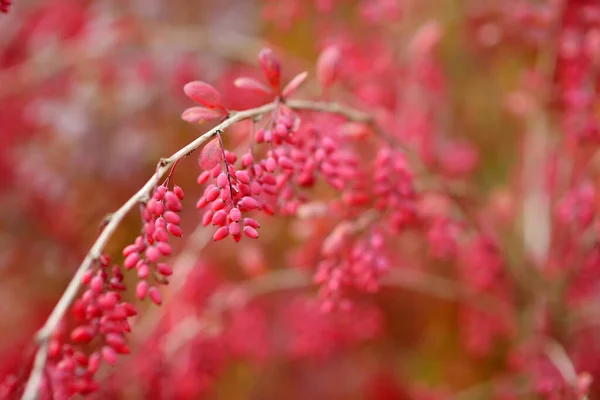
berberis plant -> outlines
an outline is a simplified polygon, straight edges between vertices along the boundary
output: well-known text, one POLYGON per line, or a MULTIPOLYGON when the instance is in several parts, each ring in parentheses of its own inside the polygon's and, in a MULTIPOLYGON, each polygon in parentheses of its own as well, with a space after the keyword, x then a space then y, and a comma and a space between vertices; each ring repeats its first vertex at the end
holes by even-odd
MULTIPOLYGON (((302 22, 318 19, 315 63, 306 63, 284 46, 257 47, 257 40, 244 36, 208 40, 222 56, 239 59, 234 68, 206 68, 205 77, 186 54, 175 68, 153 59, 136 60, 135 83, 94 110, 102 122, 104 108, 116 107, 123 126, 150 126, 160 112, 143 88, 158 88, 159 97, 174 88, 188 96, 175 102, 194 137, 169 157, 159 159, 145 184, 135 191, 130 176, 123 187, 134 194, 104 219, 90 250, 74 252, 84 258, 36 335, 7 352, 0 397, 8 399, 66 399, 70 397, 180 399, 213 398, 432 399, 515 399, 582 400, 600 397, 600 330, 597 317, 600 288, 600 221, 597 216, 599 120, 600 2, 593 0, 507 0, 502 2, 378 0, 264 0, 262 18, 283 34, 302 30, 302 22), (471 98, 469 85, 485 87, 471 98)), ((1 90, 7 137, 14 137, 31 124, 62 132, 87 151, 76 156, 82 171, 110 171, 105 190, 134 169, 140 153, 172 148, 165 139, 127 139, 127 128, 114 137, 113 160, 94 154, 77 123, 77 95, 64 99, 56 83, 97 93, 120 84, 116 49, 95 44, 100 66, 87 65, 78 75, 76 55, 72 65, 55 65, 56 78, 25 73, 46 101, 27 99, 28 82, 15 81, 1 90)), ((113 44, 162 37, 133 18, 107 22, 101 11, 65 1, 41 6, 10 39, 0 58, 2 70, 17 74, 36 63, 27 47, 48 36, 74 53, 93 44, 101 20, 115 36, 113 44)), ((57 241, 81 245, 69 205, 76 196, 35 158, 20 154, 15 162, 0 162, 0 172, 14 188, 32 169, 32 209, 47 207, 57 241), (43 205, 56 192, 62 209, 43 205)), ((0 155, 16 152, 17 145, 8 140, 0 146, 0 155)), ((10 11, 6 0, 0 10, 10 11)))

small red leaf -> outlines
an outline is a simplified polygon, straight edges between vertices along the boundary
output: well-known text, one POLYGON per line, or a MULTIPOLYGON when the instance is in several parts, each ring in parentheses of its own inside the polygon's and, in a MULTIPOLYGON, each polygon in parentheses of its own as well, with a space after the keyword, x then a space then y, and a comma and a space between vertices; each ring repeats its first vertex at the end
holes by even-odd
POLYGON ((259 54, 259 62, 266 78, 269 83, 274 90, 279 91, 280 86, 281 70, 281 66, 279 61, 271 49, 265 47, 259 54))
POLYGON ((234 85, 239 88, 250 90, 257 92, 261 94, 267 94, 273 91, 268 87, 253 78, 247 77, 241 77, 234 80, 234 85))
POLYGON ((201 149, 198 162, 200 167, 204 170, 209 170, 216 166, 222 159, 222 152, 217 140, 213 140, 201 149))
POLYGON ((208 84, 204 82, 198 81, 187 83, 184 87, 184 91, 186 95, 199 103, 205 107, 214 109, 217 108, 224 108, 222 104, 220 95, 215 88, 208 84))
POLYGON ((323 50, 318 59, 316 70, 318 79, 323 88, 329 87, 335 80, 338 75, 341 56, 339 49, 334 46, 330 46, 323 50))
POLYGON ((192 123, 200 123, 218 118, 224 115, 222 109, 211 109, 203 107, 192 107, 185 110, 182 114, 181 118, 186 121, 192 123))
POLYGON ((282 92, 282 96, 284 97, 288 97, 290 95, 303 83, 306 78, 308 74, 309 73, 305 71, 295 76, 285 87, 282 92))

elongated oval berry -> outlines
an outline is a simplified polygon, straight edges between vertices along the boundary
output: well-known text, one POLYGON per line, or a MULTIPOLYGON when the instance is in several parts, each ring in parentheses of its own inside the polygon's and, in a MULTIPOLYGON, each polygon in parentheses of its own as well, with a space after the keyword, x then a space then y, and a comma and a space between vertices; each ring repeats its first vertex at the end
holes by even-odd
POLYGON ((94 336, 91 328, 86 326, 77 326, 71 333, 71 340, 76 343, 89 343, 92 339, 94 336))
POLYGON ((146 296, 148 293, 149 286, 147 282, 145 281, 139 281, 136 287, 136 295, 138 299, 143 300, 144 300, 146 296))
POLYGON ((157 271, 161 274, 165 276, 169 276, 172 275, 173 271, 171 267, 167 264, 163 263, 158 263, 157 266, 157 271))
POLYGON ((196 206, 197 209, 201 209, 205 207, 208 203, 208 202, 205 197, 202 197, 197 201, 196 206))
POLYGON ((98 305, 103 309, 108 311, 114 309, 118 301, 118 294, 115 292, 109 292, 100 296, 98 299, 98 305))
POLYGON ((229 213, 229 217, 230 217, 232 221, 236 222, 240 221, 241 217, 241 213, 239 209, 234 207, 234 208, 231 209, 229 213))
POLYGON ((272 195, 276 195, 278 191, 277 192, 277 187, 274 185, 263 185, 262 188, 265 193, 272 195))
POLYGON ((211 207, 213 211, 217 211, 224 208, 226 205, 226 204, 223 200, 219 198, 213 202, 211 207))
POLYGON ((252 181, 250 185, 250 194, 254 196, 261 194, 262 188, 261 184, 255 181, 252 181))
POLYGON ((130 244, 123 249, 123 256, 127 257, 128 256, 131 254, 139 251, 138 246, 134 244, 130 244))
POLYGON ((160 252, 157 247, 152 246, 148 248, 145 253, 147 259, 152 262, 156 262, 160 257, 160 252))
POLYGON ((273 138, 273 132, 270 130, 265 130, 264 133, 264 141, 269 143, 272 142, 273 138))
POLYGON ((294 165, 291 159, 283 156, 278 158, 278 163, 282 168, 287 169, 293 170, 294 169, 294 165))
POLYGON ((82 283, 83 285, 87 285, 90 283, 93 276, 93 272, 90 270, 87 271, 86 270, 82 277, 82 283))
POLYGON ((242 167, 245 168, 253 164, 253 156, 250 152, 246 153, 242 156, 242 167))
POLYGON ((237 188, 240 195, 242 196, 246 196, 250 195, 250 189, 249 185, 244 184, 240 183, 237 188))
POLYGON ((135 307, 131 304, 126 302, 122 302, 120 305, 121 309, 125 311, 127 317, 129 317, 137 315, 137 311, 135 307))
POLYGON ((159 216, 163 214, 165 210, 165 207, 163 203, 162 202, 158 202, 154 205, 153 210, 154 215, 159 216))
POLYGON ((259 229, 260 227, 260 226, 259 222, 252 218, 247 217, 249 218, 244 218, 244 225, 254 227, 252 228, 259 229))
POLYGON ((252 227, 250 226, 245 226, 243 230, 244 234, 250 238, 251 238, 255 239, 259 237, 258 231, 252 227))
POLYGON ((101 357, 99 353, 98 352, 94 352, 89 356, 88 360, 87 371, 92 374, 95 374, 98 370, 100 366, 101 357))
POLYGON ((210 85, 204 82, 200 81, 195 81, 187 83, 184 87, 184 93, 189 97, 202 105, 207 108, 223 108, 220 95, 216 89, 210 85))
POLYGON ((73 358, 76 363, 80 366, 84 366, 87 365, 88 359, 87 355, 84 353, 80 351, 76 351, 73 355, 73 358))
POLYGON ((171 254, 172 252, 172 247, 167 243, 163 242, 159 242, 155 244, 161 254, 165 256, 167 256, 171 254))
POLYGON ((126 257, 126 258, 123 265, 126 269, 130 269, 134 267, 137 263, 139 261, 140 257, 139 253, 135 252, 130 254, 126 257))
POLYGON ((175 224, 169 223, 167 226, 167 231, 172 235, 176 237, 181 237, 183 233, 183 232, 182 228, 175 224))
POLYGON ((117 349, 125 345, 125 341, 124 337, 120 334, 116 333, 109 333, 105 336, 105 340, 108 345, 116 349, 117 349))
POLYGON ((173 188, 173 193, 181 200, 183 200, 185 195, 184 196, 184 192, 182 188, 176 185, 173 188))
POLYGON ((169 238, 167 230, 163 228, 160 228, 155 231, 153 235, 154 240, 158 242, 164 242, 168 241, 168 237, 169 238))
POLYGON ((223 188, 227 186, 228 186, 228 177, 226 173, 225 172, 221 172, 217 178, 216 182, 218 187, 223 188))
POLYGON ((265 138, 265 130, 262 128, 261 128, 257 130, 255 134, 255 140, 257 143, 261 143, 264 142, 265 138))
POLYGON ((215 187, 208 192, 206 196, 206 200, 209 202, 213 202, 214 201, 218 198, 221 193, 221 191, 219 188, 215 187))
POLYGON ((163 200, 164 197, 167 191, 167 188, 164 186, 161 186, 157 187, 154 193, 154 198, 157 200, 163 200))
POLYGON ((157 305, 161 305, 162 303, 162 296, 158 288, 154 287, 150 287, 149 292, 148 290, 148 295, 151 301, 157 305))
POLYGON ((277 184, 277 180, 276 179, 273 175, 269 173, 270 174, 265 173, 261 178, 262 178, 262 183, 271 185, 275 185, 277 184))
POLYGON ((222 240, 222 239, 226 238, 229 234, 229 229, 227 226, 223 226, 218 229, 217 230, 213 236, 213 240, 216 241, 222 240))
POLYGON ((245 184, 249 184, 251 180, 250 177, 250 176, 247 171, 242 170, 238 170, 235 175, 236 178, 240 183, 245 184))
POLYGON ((210 177, 210 171, 203 171, 203 172, 199 174, 197 181, 198 184, 202 184, 206 182, 207 182, 210 177))
POLYGON ((216 226, 221 226, 225 225, 227 217, 227 212, 223 209, 221 209, 214 213, 212 220, 212 224, 216 226))
POLYGON ((165 195, 166 208, 171 211, 178 212, 182 210, 182 205, 180 199, 172 192, 167 192, 165 195))
POLYGON ((109 346, 103 346, 101 351, 103 359, 109 364, 111 365, 115 365, 117 361, 117 354, 113 348, 109 346))
POLYGON ((93 277, 90 283, 90 287, 94 292, 98 294, 102 292, 104 285, 104 280, 101 276, 97 275, 93 277))
POLYGON ((74 370, 76 366, 75 361, 71 358, 65 358, 57 364, 57 369, 60 371, 66 372, 70 372, 74 370))
POLYGON ((258 201, 252 197, 248 196, 245 196, 238 204, 238 208, 242 211, 248 211, 256 209, 258 206, 258 201))
POLYGON ((225 153, 225 158, 227 162, 227 163, 232 164, 229 166, 232 166, 237 160, 237 155, 234 153, 226 150, 225 153))
POLYGON ((229 224, 229 232, 233 235, 239 235, 241 231, 241 228, 239 223, 237 222, 233 222, 229 224))
POLYGON ((144 224, 144 233, 146 236, 147 237, 152 236, 156 228, 154 223, 150 222, 148 222, 144 224))
MULTIPOLYGON (((214 179, 215 178, 220 174, 221 170, 221 165, 218 164, 213 166, 211 170, 211 175, 214 179)), ((222 157, 222 153, 220 152, 218 153, 219 157, 222 157)), ((203 150, 207 148, 205 146, 205 148, 203 150)), ((211 143, 213 143, 212 141, 211 143)))
POLYGON ((142 264, 137 268, 137 274, 140 279, 147 279, 149 275, 150 271, 149 267, 146 263, 142 264))
POLYGON ((214 214, 215 213, 211 210, 208 210, 203 214, 202 219, 202 225, 204 226, 208 226, 212 221, 214 214))
POLYGON ((102 254, 98 259, 98 260, 102 266, 107 267, 110 263, 111 259, 109 258, 111 257, 106 254, 102 254))
POLYGON ((229 188, 221 190, 220 197, 223 201, 227 203, 230 198, 231 200, 231 190, 229 188))
POLYGON ((92 290, 87 290, 82 294, 81 299, 85 304, 87 304, 93 301, 96 296, 96 292, 95 294, 92 290))

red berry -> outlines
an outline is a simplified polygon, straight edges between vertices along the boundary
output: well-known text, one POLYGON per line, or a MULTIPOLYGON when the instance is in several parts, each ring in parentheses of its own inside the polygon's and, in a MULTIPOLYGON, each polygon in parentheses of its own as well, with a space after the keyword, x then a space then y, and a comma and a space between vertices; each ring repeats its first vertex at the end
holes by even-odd
POLYGON ((183 231, 179 226, 175 224, 169 223, 167 226, 167 231, 172 235, 176 237, 181 237, 183 233, 183 231))
POLYGON ((257 230, 250 226, 245 226, 243 230, 244 234, 250 238, 251 238, 255 239, 259 237, 259 234, 257 230))
POLYGON ((157 305, 161 305, 162 303, 162 296, 159 290, 155 287, 151 287, 148 292, 148 295, 151 301, 157 305))
POLYGON ((229 234, 229 228, 226 226, 222 226, 216 231, 213 237, 214 241, 218 241, 223 239, 227 237, 229 234))
POLYGON ((148 292, 149 286, 147 282, 145 281, 139 281, 136 287, 136 295, 138 299, 143 300, 144 300, 148 292))

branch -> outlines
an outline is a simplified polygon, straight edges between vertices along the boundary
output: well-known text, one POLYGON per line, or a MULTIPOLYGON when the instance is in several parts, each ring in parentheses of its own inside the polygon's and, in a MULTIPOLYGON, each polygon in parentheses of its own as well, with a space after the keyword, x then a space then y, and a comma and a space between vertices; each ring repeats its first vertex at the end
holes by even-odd
MULTIPOLYGON (((110 215, 110 219, 78 268, 60 299, 45 323, 36 335, 35 341, 39 344, 32 370, 21 400, 35 400, 47 360, 48 341, 77 295, 80 288, 83 275, 101 255, 104 248, 124 218, 135 206, 149 197, 152 191, 158 184, 163 175, 177 162, 203 146, 215 137, 217 133, 240 121, 270 113, 275 107, 275 103, 270 103, 259 107, 243 111, 232 111, 227 119, 187 145, 168 158, 160 160, 156 171, 143 187, 115 212, 110 215)), ((290 108, 298 110, 306 110, 336 114, 340 115, 352 121, 374 124, 374 119, 368 114, 336 103, 320 102, 301 100, 293 100, 286 103, 290 108)))

